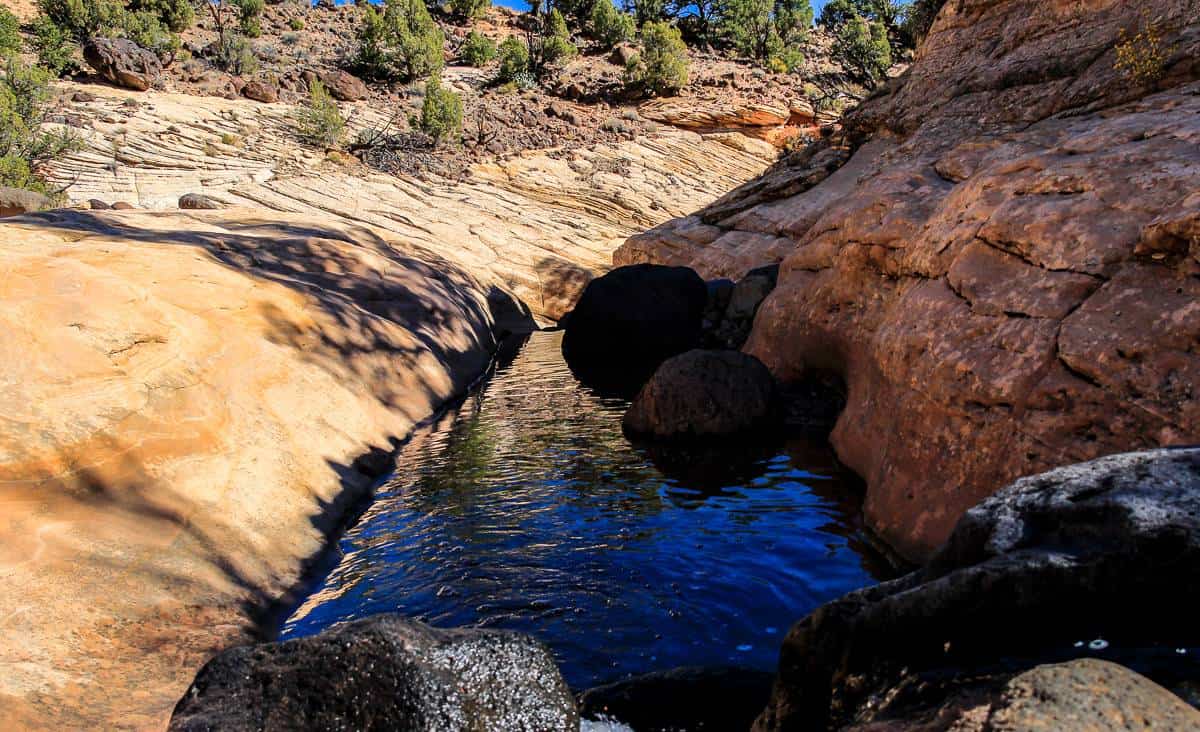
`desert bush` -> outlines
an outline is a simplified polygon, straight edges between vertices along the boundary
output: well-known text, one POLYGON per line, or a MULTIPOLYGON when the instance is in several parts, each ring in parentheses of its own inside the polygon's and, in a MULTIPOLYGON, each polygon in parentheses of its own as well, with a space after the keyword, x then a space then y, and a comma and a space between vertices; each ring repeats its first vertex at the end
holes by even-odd
POLYGON ((128 4, 128 9, 135 12, 145 12, 155 16, 170 32, 179 33, 190 27, 194 19, 194 9, 190 0, 135 0, 128 4))
POLYGON ((668 16, 668 5, 667 0, 626 0, 625 9, 634 15, 637 25, 641 28, 645 23, 663 20, 668 16))
POLYGON ((22 44, 20 33, 19 22, 13 13, 4 7, 0 6, 0 55, 5 57, 20 50, 22 44))
POLYGON ((9 57, 5 63, 5 74, 0 80, 0 186, 20 188, 50 195, 55 194, 42 177, 41 170, 44 165, 66 153, 82 146, 79 138, 70 131, 44 131, 42 127, 48 113, 47 104, 50 98, 49 81, 52 75, 47 70, 25 64, 14 55, 9 57))
POLYGON ((53 22, 48 16, 40 15, 34 20, 31 46, 38 59, 38 65, 46 69, 55 76, 61 76, 76 69, 76 65, 73 54, 74 44, 71 38, 65 30, 53 22))
POLYGON ((721 30, 739 52, 779 70, 790 70, 789 60, 793 60, 801 53, 799 47, 807 38, 808 30, 812 23, 812 11, 808 0, 729 0, 720 21, 721 30))
POLYGON ((298 17, 294 17, 290 19, 288 24, 290 29, 293 31, 300 31, 304 29, 305 25, 304 20, 298 17))
POLYGON ((217 67, 234 75, 249 75, 254 73, 258 70, 259 62, 252 45, 248 39, 235 30, 229 29, 220 35, 215 43, 211 60, 217 67))
POLYGON ((262 35, 261 18, 265 5, 264 0, 227 0, 230 4, 238 10, 239 28, 242 34, 250 38, 258 38, 262 35))
POLYGON ((892 62, 891 49, 886 28, 880 21, 870 21, 860 16, 853 16, 837 29, 831 56, 859 81, 869 86, 875 86, 883 79, 892 62))
POLYGON ((485 36, 472 30, 467 36, 460 50, 460 57, 467 64, 474 67, 483 67, 497 56, 497 45, 485 36))
POLYGON ((1115 48, 1116 57, 1114 68, 1136 83, 1152 84, 1163 77, 1171 51, 1163 41, 1160 29, 1146 17, 1143 30, 1132 35, 1126 30, 1121 30, 1120 41, 1115 48))
POLYGON ((563 15, 556 7, 546 14, 540 30, 527 38, 531 68, 537 73, 549 65, 563 61, 575 55, 577 50, 570 40, 570 33, 563 15))
POLYGON ((515 80, 518 74, 529 71, 529 54, 525 43, 513 36, 509 36, 502 41, 498 48, 499 66, 498 79, 502 82, 510 82, 515 80))
POLYGON ((630 40, 635 36, 636 30, 633 16, 620 11, 613 5, 612 0, 597 0, 593 7, 590 18, 591 35, 604 47, 609 49, 619 43, 630 40))
POLYGON ((411 80, 439 72, 444 64, 442 53, 445 37, 432 19, 422 0, 387 0, 382 14, 370 6, 365 7, 359 33, 359 48, 355 61, 360 73, 371 78, 411 80))
POLYGON ((122 17, 120 28, 113 29, 112 33, 129 39, 144 48, 153 52, 165 63, 170 63, 180 48, 181 43, 178 35, 174 33, 153 13, 143 11, 127 13, 122 17))
POLYGON ((310 84, 308 104, 297 109, 296 116, 298 133, 301 140, 318 147, 332 147, 341 140, 346 126, 345 120, 335 102, 319 80, 314 79, 310 84))
POLYGON ((435 75, 427 81, 418 127, 432 138, 436 145, 446 139, 454 139, 461 135, 463 110, 461 98, 452 90, 442 86, 440 77, 435 75))
POLYGON ((491 4, 490 0, 450 0, 450 8, 454 14, 464 19, 472 19, 479 18, 486 14, 487 9, 491 4))
POLYGON ((629 62, 626 71, 627 82, 639 86, 648 93, 658 95, 674 94, 688 82, 688 61, 686 48, 678 29, 665 22, 649 22, 642 27, 641 49, 638 55, 629 62))
POLYGON ((113 27, 124 10, 121 4, 107 0, 38 0, 38 7, 42 14, 74 40, 80 42, 100 33, 102 29, 113 27))

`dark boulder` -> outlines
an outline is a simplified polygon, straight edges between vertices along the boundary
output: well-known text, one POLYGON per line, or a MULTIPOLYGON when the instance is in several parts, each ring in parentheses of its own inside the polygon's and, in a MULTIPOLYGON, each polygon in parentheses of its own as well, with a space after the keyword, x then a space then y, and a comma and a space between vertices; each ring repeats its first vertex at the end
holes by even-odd
POLYGON ((157 83, 163 72, 162 66, 157 56, 152 52, 127 39, 121 38, 92 38, 84 44, 83 55, 86 62, 98 75, 115 85, 139 91, 147 90, 157 83))
POLYGON ((111 204, 110 208, 113 210, 135 210, 136 206, 128 202, 124 201, 118 201, 111 204))
POLYGON ((584 383, 633 393, 665 359, 699 345, 702 317, 707 299, 707 289, 703 280, 690 268, 639 264, 618 268, 589 282, 565 324, 563 354, 574 372, 584 383))
POLYGON ((27 190, 7 187, 0 187, 0 218, 13 216, 45 210, 53 207, 53 201, 45 195, 27 190))
POLYGON ((178 206, 180 209, 193 210, 214 210, 226 207, 224 202, 204 194, 192 193, 182 195, 178 200, 178 206))
POLYGON ((1085 658, 1062 663, 1041 665, 1019 673, 996 674, 985 670, 973 672, 964 678, 915 682, 910 678, 887 692, 865 717, 871 719, 845 728, 847 732, 928 732, 953 729, 957 732, 1133 732, 1137 730, 1200 730, 1200 712, 1171 691, 1124 666, 1099 659, 1085 658))
POLYGON ((1200 644, 1200 629, 1194 621, 1200 611, 1200 448, 1159 450, 1116 455, 1018 480, 966 512, 939 553, 924 567, 908 576, 849 594, 816 610, 792 628, 784 641, 772 701, 756 722, 755 730, 825 729, 873 719, 881 699, 896 699, 899 689, 908 688, 923 699, 987 674, 1009 677, 1038 665, 1092 655, 1131 665, 1157 681, 1177 673, 1180 661, 1190 665, 1193 680, 1199 673, 1191 656, 1177 654, 1175 648, 1194 649, 1200 644))
POLYGON ((712 437, 753 431, 768 424, 775 413, 775 384, 770 371, 755 357, 738 351, 697 349, 673 357, 663 362, 639 392, 624 416, 623 427, 628 434, 669 440, 695 437, 712 437))
POLYGON ((318 80, 335 99, 342 101, 358 101, 368 96, 369 91, 365 83, 359 78, 345 71, 336 69, 326 69, 314 72, 306 70, 304 77, 310 88, 313 80, 318 80))
POLYGON ((250 80, 242 87, 241 92, 242 96, 252 100, 264 103, 273 103, 278 101, 279 97, 279 92, 278 87, 274 84, 264 80, 250 80))
POLYGON ((484 730, 578 731, 579 721, 575 703, 548 650, 536 641, 516 633, 491 630, 441 630, 394 615, 381 615, 339 626, 315 636, 227 650, 206 664, 176 707, 170 725, 170 730, 402 730, 417 732, 484 730))
POLYGON ((685 667, 642 675, 588 690, 580 696, 580 712, 585 718, 614 720, 641 732, 656 732, 668 730, 711 730, 720 732, 748 729, 770 695, 772 673, 737 667, 685 667))
POLYGON ((759 307, 766 298, 775 288, 778 278, 779 264, 773 264, 753 269, 734 284, 730 290, 724 306, 720 311, 706 317, 711 323, 706 329, 706 342, 720 348, 740 349, 748 338, 759 307))

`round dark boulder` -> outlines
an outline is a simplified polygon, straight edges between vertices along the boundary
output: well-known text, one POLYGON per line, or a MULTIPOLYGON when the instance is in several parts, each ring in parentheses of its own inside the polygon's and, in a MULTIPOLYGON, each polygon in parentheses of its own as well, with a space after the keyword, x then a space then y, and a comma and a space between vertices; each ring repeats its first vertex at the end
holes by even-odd
POLYGON ((83 56, 86 63, 100 76, 115 85, 139 91, 146 91, 158 81, 164 71, 157 55, 126 38, 108 38, 96 37, 88 40, 83 47, 83 56))
POLYGON ((227 650, 205 665, 174 710, 170 730, 354 729, 429 732, 480 730, 579 730, 579 719, 575 703, 548 650, 535 640, 516 633, 492 630, 441 630, 394 615, 380 615, 333 628, 315 636, 227 650))
POLYGON ((708 350, 696 349, 671 358, 664 362, 640 391, 624 416, 623 427, 631 435, 668 439, 727 435, 754 430, 768 424, 774 416, 775 386, 771 373, 756 357, 736 351, 708 350))
POLYGON ((618 268, 588 283, 574 309, 566 320, 563 347, 564 356, 576 376, 589 385, 631 393, 637 390, 665 359, 697 346, 701 336, 701 323, 707 299, 707 288, 704 281, 690 268, 640 264, 618 268))
POLYGON ((225 207, 224 203, 216 199, 206 195, 197 193, 188 193, 180 197, 178 201, 178 207, 181 209, 196 210, 213 210, 220 209, 225 207))

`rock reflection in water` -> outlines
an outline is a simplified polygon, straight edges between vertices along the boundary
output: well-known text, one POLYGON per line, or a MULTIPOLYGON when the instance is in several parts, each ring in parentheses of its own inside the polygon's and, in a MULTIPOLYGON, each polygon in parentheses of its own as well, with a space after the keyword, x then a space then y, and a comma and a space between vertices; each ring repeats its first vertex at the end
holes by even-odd
POLYGON ((572 687, 581 688, 630 674, 680 666, 735 664, 770 669, 776 663, 779 644, 790 623, 824 601, 877 580, 887 569, 862 540, 856 479, 838 466, 826 447, 795 441, 718 453, 630 445, 620 430, 626 400, 599 396, 578 384, 561 358, 559 333, 537 333, 478 391, 403 448, 394 476, 381 488, 375 502, 342 541, 343 559, 286 624, 284 637, 313 633, 335 622, 383 611, 400 611, 439 626, 478 625, 509 628, 533 634, 552 646, 572 687))

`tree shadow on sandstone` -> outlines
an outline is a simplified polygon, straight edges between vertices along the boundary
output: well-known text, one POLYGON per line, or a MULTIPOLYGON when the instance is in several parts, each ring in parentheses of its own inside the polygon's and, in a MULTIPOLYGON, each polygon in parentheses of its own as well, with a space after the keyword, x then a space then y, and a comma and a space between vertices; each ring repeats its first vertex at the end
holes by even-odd
MULTIPOLYGON (((290 308, 286 298, 252 300, 265 329, 263 336, 384 409, 415 424, 429 417, 429 412, 462 392, 486 366, 496 343, 491 329, 492 311, 504 307, 508 321, 529 317, 528 310, 494 287, 490 292, 460 267, 434 253, 389 242, 367 229, 244 219, 234 223, 225 215, 188 215, 186 229, 176 229, 181 214, 100 215, 90 212, 59 209, 22 220, 68 234, 73 246, 112 245, 187 246, 233 271, 292 290, 302 297, 290 308)), ((205 597, 223 585, 233 593, 223 631, 211 630, 188 654, 184 664, 197 664, 214 648, 212 639, 266 630, 278 596, 296 579, 294 569, 278 563, 305 544, 261 527, 246 527, 220 509, 225 496, 218 485, 203 507, 184 485, 170 484, 130 454, 135 445, 121 445, 121 434, 110 434, 88 447, 83 463, 74 444, 57 461, 70 468, 39 486, 39 498, 62 504, 62 510, 78 515, 103 515, 139 534, 120 537, 119 544, 137 554, 96 552, 76 556, 100 577, 127 578, 133 566, 147 585, 177 589, 180 597, 205 597), (192 559, 211 567, 217 574, 199 569, 192 559)), ((325 460, 340 486, 329 498, 308 489, 309 519, 316 535, 332 536, 361 505, 377 477, 388 471, 405 435, 395 434, 349 461, 325 460)), ((215 624, 191 614, 161 619, 149 606, 145 620, 159 636, 165 629, 215 624)), ((178 439, 164 454, 178 458, 224 449, 218 438, 206 447, 200 439, 178 439)), ((216 391, 212 411, 227 409, 216 391)), ((114 653, 137 656, 138 649, 114 649, 114 653)), ((112 642, 137 643, 116 633, 112 642)))

